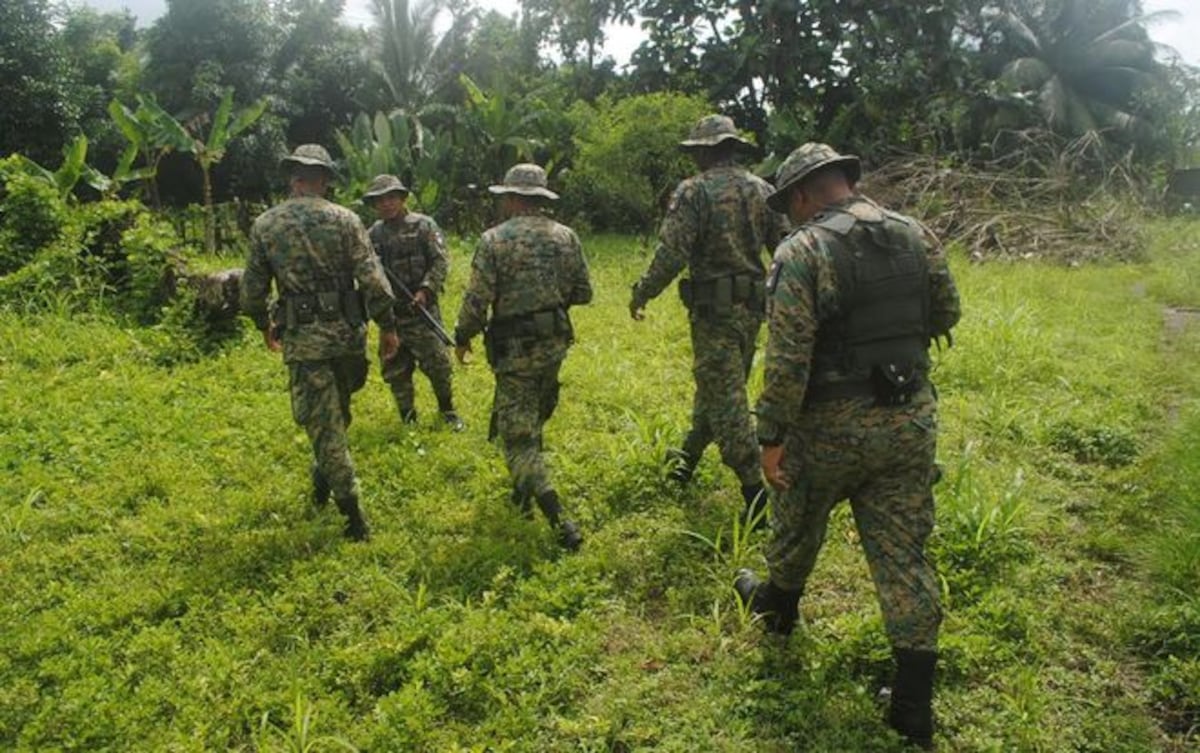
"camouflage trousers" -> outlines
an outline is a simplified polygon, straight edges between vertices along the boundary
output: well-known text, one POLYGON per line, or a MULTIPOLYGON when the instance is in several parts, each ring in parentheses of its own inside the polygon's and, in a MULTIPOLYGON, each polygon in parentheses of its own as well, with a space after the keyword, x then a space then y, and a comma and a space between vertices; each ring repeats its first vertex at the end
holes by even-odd
MULTIPOLYGON (((451 410, 453 404, 451 387, 452 367, 448 349, 422 320, 407 317, 399 319, 398 332, 401 342, 399 350, 394 358, 381 364, 381 375, 388 384, 401 412, 412 410, 415 404, 415 394, 413 382, 414 372, 419 368, 429 380, 441 411, 451 410)), ((440 321, 440 315, 435 305, 429 310, 440 321)))
POLYGON ((838 502, 848 498, 893 648, 935 650, 941 615, 938 580, 934 568, 925 555, 925 545, 934 523, 934 502, 931 488, 936 441, 936 402, 927 390, 913 404, 895 408, 875 407, 870 397, 821 401, 805 408, 800 423, 785 435, 783 469, 792 487, 774 499, 775 534, 766 552, 772 580, 784 589, 803 590, 824 541, 830 512, 838 502))
POLYGON ((358 493, 358 484, 348 447, 347 430, 351 421, 350 400, 352 394, 364 385, 367 371, 367 360, 362 354, 326 360, 293 362, 289 366, 291 404, 294 420, 304 428, 310 440, 318 470, 328 481, 335 498, 341 499, 358 493))
POLYGON ((543 426, 552 415, 558 403, 560 384, 558 379, 561 361, 532 371, 510 372, 497 372, 493 407, 496 433, 502 442, 506 461, 514 489, 519 497, 537 497, 552 489, 547 466, 543 454, 543 426))
POLYGON ((682 448, 690 457, 699 458, 710 443, 716 441, 723 463, 735 472, 743 486, 761 484, 760 455, 747 396, 747 379, 753 360, 757 336, 762 324, 762 317, 739 305, 729 316, 691 319, 690 326, 693 355, 693 372, 696 388, 693 401, 692 426, 682 448))

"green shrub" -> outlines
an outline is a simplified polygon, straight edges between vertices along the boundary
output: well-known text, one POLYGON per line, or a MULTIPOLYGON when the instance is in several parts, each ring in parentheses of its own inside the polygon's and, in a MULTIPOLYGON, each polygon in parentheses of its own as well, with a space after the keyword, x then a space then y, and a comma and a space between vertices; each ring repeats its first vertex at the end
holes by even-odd
POLYGON ((39 248, 17 268, 0 278, 0 306, 24 312, 55 310, 78 311, 103 309, 132 316, 141 323, 151 323, 161 317, 161 309, 174 295, 175 281, 184 267, 178 252, 179 243, 170 225, 157 218, 136 201, 102 201, 82 205, 69 211, 40 188, 33 188, 48 207, 60 206, 62 213, 55 221, 57 236, 39 248))
POLYGON ((1079 463, 1097 463, 1114 468, 1131 464, 1137 457, 1139 450, 1136 438, 1127 430, 1105 426, 1080 426, 1067 420, 1050 428, 1049 437, 1050 445, 1055 449, 1070 455, 1079 463))
POLYGON ((615 102, 603 97, 594 105, 580 102, 572 108, 570 116, 576 127, 578 152, 573 167, 565 176, 564 207, 568 214, 581 217, 595 229, 648 231, 652 228, 673 186, 695 169, 691 159, 679 149, 678 143, 699 118, 712 109, 702 97, 665 92, 631 97, 615 102))
POLYGON ((29 262, 42 250, 62 237, 68 221, 67 207, 52 185, 26 174, 13 172, 4 181, 4 196, 0 206, 0 275, 6 275, 19 269, 29 262))
POLYGON ((180 243, 171 225, 147 212, 140 212, 122 235, 121 242, 124 253, 124 263, 128 272, 126 310, 143 322, 153 321, 160 317, 162 307, 168 303, 176 292, 176 283, 183 270, 184 263, 179 251, 180 243))

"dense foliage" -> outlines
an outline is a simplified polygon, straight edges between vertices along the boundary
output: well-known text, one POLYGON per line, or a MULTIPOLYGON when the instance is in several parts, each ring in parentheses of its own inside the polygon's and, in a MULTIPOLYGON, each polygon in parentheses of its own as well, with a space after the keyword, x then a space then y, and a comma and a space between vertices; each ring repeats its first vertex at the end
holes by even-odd
MULTIPOLYGON (((523 0, 519 17, 483 12, 469 0, 374 0, 368 27, 356 30, 340 23, 342 0, 169 0, 166 13, 145 30, 135 30, 131 17, 35 0, 19 0, 5 4, 0 24, 0 84, 6 106, 0 122, 0 156, 17 151, 45 165, 81 132, 90 139, 89 164, 123 184, 144 180, 152 204, 265 198, 279 188, 278 157, 299 142, 319 141, 360 166, 382 138, 359 124, 386 118, 394 131, 384 162, 408 181, 430 183, 422 205, 446 224, 476 230, 482 218, 473 188, 497 180, 511 161, 530 158, 548 166, 557 185, 585 190, 572 205, 573 218, 598 229, 653 225, 661 187, 632 184, 628 195, 612 196, 617 176, 596 171, 602 141, 617 142, 643 129, 665 145, 682 136, 688 124, 669 113, 648 113, 632 96, 667 97, 681 93, 734 116, 764 149, 766 170, 797 144, 817 138, 877 161, 894 153, 919 151, 970 164, 1022 152, 1032 131, 1045 130, 1066 139, 1090 138, 1104 147, 1100 159, 1075 165, 1089 179, 1124 161, 1143 182, 1160 168, 1190 161, 1200 132, 1195 71, 1166 59, 1146 34, 1149 23, 1170 23, 1170 14, 1143 15, 1139 0, 948 0, 936 3, 738 2, 727 0, 523 0), (265 104, 263 115, 230 140, 220 164, 190 157, 171 141, 110 119, 116 111, 169 118, 191 134, 202 134, 228 94, 235 113, 265 104), (609 23, 642 24, 646 40, 620 72, 601 52, 609 23), (619 135, 599 134, 597 124, 624 107, 645 121, 618 124, 619 135)), ((648 164, 622 154, 623 172, 675 180, 683 167, 663 173, 656 148, 641 151, 648 164)))

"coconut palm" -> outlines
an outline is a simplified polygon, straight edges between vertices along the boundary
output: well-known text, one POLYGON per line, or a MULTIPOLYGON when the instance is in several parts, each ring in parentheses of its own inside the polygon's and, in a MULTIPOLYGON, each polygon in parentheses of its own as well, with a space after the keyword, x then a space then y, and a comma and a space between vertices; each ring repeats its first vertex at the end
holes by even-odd
POLYGON ((374 68, 389 95, 393 109, 403 113, 414 121, 414 138, 419 142, 422 136, 420 120, 435 103, 438 95, 457 80, 456 60, 460 60, 475 16, 469 6, 443 0, 373 0, 371 9, 375 22, 372 32, 374 68), (438 20, 446 11, 451 15, 449 28, 440 35, 437 30, 438 20))
POLYGON ((1147 126, 1145 105, 1154 89, 1162 84, 1166 73, 1154 58, 1160 47, 1148 38, 1147 25, 1174 16, 1170 11, 1142 14, 1137 0, 1017 0, 989 9, 990 29, 998 35, 1008 55, 997 79, 1015 102, 1032 105, 1050 129, 1068 137, 1103 131, 1136 138, 1147 126))

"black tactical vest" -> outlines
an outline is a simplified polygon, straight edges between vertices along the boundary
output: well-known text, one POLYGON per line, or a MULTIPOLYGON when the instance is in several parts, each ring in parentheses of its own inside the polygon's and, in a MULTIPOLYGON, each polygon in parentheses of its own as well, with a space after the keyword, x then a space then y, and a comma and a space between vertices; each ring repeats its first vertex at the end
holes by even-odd
POLYGON ((904 216, 881 209, 869 201, 858 200, 848 205, 827 210, 811 221, 822 233, 831 251, 837 277, 840 302, 840 316, 820 323, 811 372, 813 379, 811 386, 819 392, 821 381, 844 380, 870 383, 884 402, 892 391, 894 402, 902 402, 922 384, 928 368, 930 286, 927 250, 916 223, 904 216))
POLYGON ((415 290, 421 285, 430 266, 421 234, 421 226, 419 222, 409 222, 401 219, 393 229, 380 222, 372 227, 369 234, 383 264, 410 289, 415 290))

